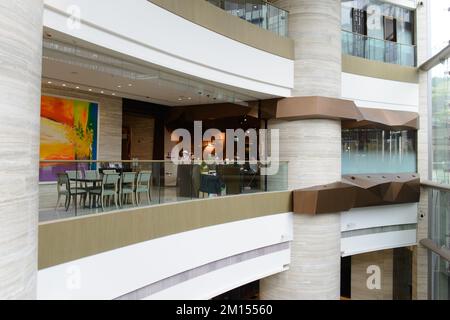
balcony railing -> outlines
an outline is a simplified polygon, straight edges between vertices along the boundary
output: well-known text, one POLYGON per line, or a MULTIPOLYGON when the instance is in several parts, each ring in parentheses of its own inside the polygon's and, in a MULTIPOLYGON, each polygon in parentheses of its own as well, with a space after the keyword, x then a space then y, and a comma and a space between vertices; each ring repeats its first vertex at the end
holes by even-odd
POLYGON ((204 198, 274 191, 283 191, 288 189, 287 178, 288 162, 273 162, 268 165, 256 162, 212 164, 201 163, 183 164, 176 164, 170 161, 40 161, 39 208, 39 221, 49 221, 118 210, 126 210, 135 208, 204 198), (273 168, 278 167, 278 171, 274 170, 275 174, 268 176, 262 174, 264 168, 269 166, 273 168))
POLYGON ((228 12, 228 13, 238 17, 259 27, 271 31, 281 36, 288 37, 288 12, 277 7, 262 0, 244 1, 246 0, 205 0, 210 3, 228 12))
POLYGON ((411 45, 403 44, 370 37, 344 30, 342 30, 342 53, 371 60, 372 60, 412 67, 416 66, 416 45, 411 45))

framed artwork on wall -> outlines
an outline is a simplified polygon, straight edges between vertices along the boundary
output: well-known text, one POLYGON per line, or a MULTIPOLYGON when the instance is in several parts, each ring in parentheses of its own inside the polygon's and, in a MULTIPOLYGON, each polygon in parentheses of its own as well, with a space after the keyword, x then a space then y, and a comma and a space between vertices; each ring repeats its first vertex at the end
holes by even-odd
POLYGON ((74 99, 51 96, 41 96, 41 110, 40 157, 41 160, 54 160, 55 162, 40 163, 39 178, 39 182, 49 182, 56 181, 56 174, 68 170, 78 170, 91 168, 95 166, 88 163, 83 164, 63 163, 57 161, 93 160, 97 160, 98 138, 98 103, 74 99))

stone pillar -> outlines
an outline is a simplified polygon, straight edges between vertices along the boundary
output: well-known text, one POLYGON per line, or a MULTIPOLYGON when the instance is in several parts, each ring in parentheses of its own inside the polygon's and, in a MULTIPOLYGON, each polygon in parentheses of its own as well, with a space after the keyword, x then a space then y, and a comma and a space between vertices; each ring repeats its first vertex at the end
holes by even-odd
POLYGON ((38 201, 38 176, 41 76, 42 56, 43 0, 1 0, 0 5, 0 107, 2 113, 0 117, 0 260, 0 299, 36 299, 37 251, 38 201))
MULTIPOLYGON (((311 216, 294 214, 294 238, 291 244, 291 262, 289 271, 261 280, 260 294, 262 299, 340 299, 340 213, 311 216)), ((292 96, 320 96, 341 98, 341 0, 279 0, 276 5, 289 11, 289 35, 295 42, 295 86, 292 96)), ((280 160, 289 160, 289 175, 288 182, 290 189, 294 189, 333 182, 341 180, 341 124, 340 120, 322 119, 286 121, 269 120, 268 128, 280 130, 280 160)))
MULTIPOLYGON (((431 129, 430 121, 431 113, 431 100, 429 100, 429 91, 428 72, 419 71, 419 110, 420 128, 418 131, 418 172, 421 178, 431 180, 429 169, 431 158, 429 152, 431 129)), ((413 255, 413 299, 424 300, 428 299, 429 295, 428 290, 428 250, 419 244, 414 248, 413 255)), ((429 9, 430 1, 424 1, 424 5, 418 7, 416 20, 417 26, 417 59, 418 65, 424 62, 430 57, 429 43, 429 9)), ((428 201, 428 190, 422 188, 418 210, 417 242, 428 237, 428 223, 429 219, 428 210, 429 206, 428 201)))

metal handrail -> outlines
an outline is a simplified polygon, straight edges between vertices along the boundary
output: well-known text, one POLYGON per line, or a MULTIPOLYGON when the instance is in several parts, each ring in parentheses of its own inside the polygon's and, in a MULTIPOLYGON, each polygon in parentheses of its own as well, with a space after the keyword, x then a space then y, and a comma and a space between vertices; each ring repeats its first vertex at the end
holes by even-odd
POLYGON ((430 250, 438 255, 444 259, 450 262, 450 250, 444 247, 439 247, 435 242, 430 239, 422 239, 418 242, 426 248, 430 250))
MULTIPOLYGON (((171 163, 174 161, 170 160, 39 160, 40 163, 75 163, 171 163)), ((279 160, 277 161, 273 160, 270 162, 289 163, 289 161, 287 160, 279 160)), ((225 164, 234 164, 239 162, 237 161, 229 161, 229 162, 225 164)), ((246 164, 252 162, 248 160, 244 160, 246 161, 242 161, 246 163, 246 164)), ((262 163, 262 161, 258 160, 257 161, 258 164, 262 163)), ((192 160, 193 163, 197 160, 192 160)), ((225 163, 225 160, 222 161, 225 163)))
POLYGON ((450 192, 450 185, 448 184, 444 184, 435 182, 428 180, 422 180, 421 182, 421 186, 427 188, 437 189, 442 191, 446 191, 450 192))
MULTIPOLYGON (((284 15, 286 18, 286 24, 289 15, 289 11, 281 8, 265 0, 258 0, 258 2, 247 2, 253 5, 259 5, 266 8, 266 13, 265 24, 262 25, 254 24, 263 29, 274 33, 280 36, 284 37, 288 36, 287 30, 280 32, 280 28, 281 24, 279 22, 277 26, 278 31, 275 31, 270 28, 268 23, 269 17, 269 12, 271 7, 278 10, 283 14, 278 14, 278 17, 284 15)), ((219 0, 219 3, 215 2, 217 1, 205 0, 209 3, 227 12, 232 15, 243 19, 243 20, 253 24, 250 20, 248 20, 242 17, 231 13, 225 9, 225 3, 227 2, 235 4, 239 4, 240 2, 236 0, 219 0)), ((247 13, 246 6, 243 9, 245 14, 247 13)), ((245 1, 244 4, 248 4, 245 1)), ((236 9, 240 10, 241 8, 236 9)))

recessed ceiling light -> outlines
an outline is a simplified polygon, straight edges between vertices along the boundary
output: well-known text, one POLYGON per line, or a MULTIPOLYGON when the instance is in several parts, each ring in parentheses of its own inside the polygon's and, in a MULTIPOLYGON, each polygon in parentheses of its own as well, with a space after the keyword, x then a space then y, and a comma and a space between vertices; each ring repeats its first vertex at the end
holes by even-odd
POLYGON ((132 87, 132 84, 128 84, 129 87, 132 87))
POLYGON ((188 96, 188 100, 191 100, 193 98, 189 97, 188 96))
POLYGON ((90 88, 87 90, 92 91, 92 89, 90 88))
POLYGON ((63 87, 66 87, 66 84, 62 84, 63 87))
POLYGON ((117 94, 113 93, 111 94, 114 96, 117 94))
POLYGON ((182 101, 182 98, 178 98, 178 101, 182 101))
POLYGON ((76 89, 80 89, 80 87, 78 86, 76 86, 76 89))
POLYGON ((105 92, 103 91, 99 91, 103 94, 105 92))
POLYGON ((120 88, 123 86, 119 85, 116 87, 120 88))
POLYGON ((50 81, 48 81, 48 84, 52 84, 52 82, 50 81))

